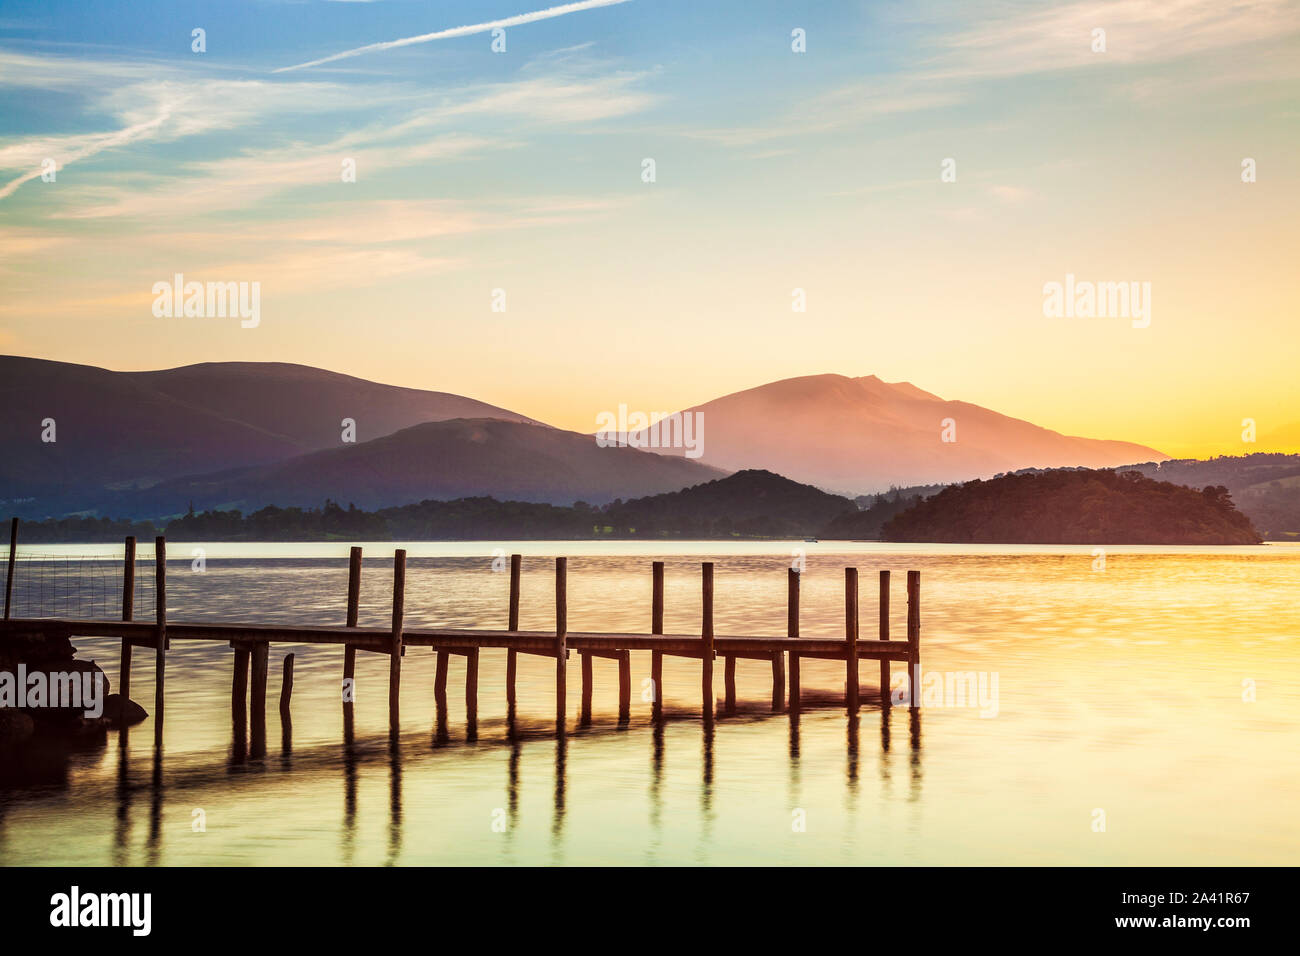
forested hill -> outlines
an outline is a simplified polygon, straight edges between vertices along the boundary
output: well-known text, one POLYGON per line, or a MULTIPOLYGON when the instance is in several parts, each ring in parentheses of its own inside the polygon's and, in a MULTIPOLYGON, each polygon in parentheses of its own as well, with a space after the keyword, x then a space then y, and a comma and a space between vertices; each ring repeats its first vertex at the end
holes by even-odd
POLYGON ((1004 476, 952 486, 887 521, 882 530, 883 540, 905 542, 1088 544, 1257 544, 1262 540, 1248 518, 1237 511, 1225 487, 1211 485, 1199 491, 1171 483, 1152 480, 1136 472, 1073 470, 1004 476))

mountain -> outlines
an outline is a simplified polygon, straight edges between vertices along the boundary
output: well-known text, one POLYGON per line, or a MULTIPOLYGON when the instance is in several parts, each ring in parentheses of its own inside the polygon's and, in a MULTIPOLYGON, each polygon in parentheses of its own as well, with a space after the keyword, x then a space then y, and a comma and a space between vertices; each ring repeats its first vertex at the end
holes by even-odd
POLYGON ((0 499, 9 499, 11 509, 38 516, 90 508, 106 489, 148 486, 172 477, 284 460, 311 451, 340 445, 343 418, 354 419, 359 442, 422 422, 468 417, 533 422, 525 416, 458 395, 389 386, 310 367, 280 363, 207 363, 162 371, 117 372, 95 367, 12 356, 0 356, 0 449, 0 499), (54 442, 41 441, 45 419, 54 419, 54 442))
POLYGON ((745 470, 732 475, 677 491, 611 505, 604 512, 604 523, 612 527, 616 533, 635 533, 639 536, 676 535, 703 537, 749 536, 768 537, 802 537, 814 534, 834 518, 857 510, 853 501, 763 470, 745 470))
MULTIPOLYGON (((1159 451, 1131 443, 1071 437, 965 402, 944 400, 909 383, 887 383, 872 375, 856 378, 829 374, 787 379, 721 397, 685 411, 703 414, 703 455, 698 460, 727 470, 768 469, 827 490, 856 494, 901 485, 953 482, 1022 468, 1067 466, 1108 467, 1132 460, 1165 458, 1159 451), (942 441, 945 419, 955 422, 955 442, 942 441)), ((682 455, 682 449, 651 449, 666 455, 682 455)), ((638 432, 633 441, 644 441, 646 432, 638 432)))
POLYGON ((1008 475, 986 481, 977 480, 948 488, 888 520, 883 527, 883 540, 898 542, 1086 544, 1232 545, 1261 543, 1248 518, 1236 510, 1224 486, 1208 486, 1199 492, 1181 485, 1149 479, 1136 472, 1061 470, 1030 474, 1008 475))
POLYGON ((319 506, 327 499, 368 509, 383 508, 425 500, 483 496, 527 502, 569 504, 579 500, 598 505, 625 495, 649 495, 681 488, 718 477, 723 473, 694 461, 651 455, 634 449, 598 446, 592 437, 541 425, 484 418, 458 419, 415 425, 373 440, 302 455, 278 463, 169 480, 147 489, 126 493, 98 509, 115 516, 162 516, 186 511, 191 503, 197 510, 218 508, 248 511, 265 506, 319 506))

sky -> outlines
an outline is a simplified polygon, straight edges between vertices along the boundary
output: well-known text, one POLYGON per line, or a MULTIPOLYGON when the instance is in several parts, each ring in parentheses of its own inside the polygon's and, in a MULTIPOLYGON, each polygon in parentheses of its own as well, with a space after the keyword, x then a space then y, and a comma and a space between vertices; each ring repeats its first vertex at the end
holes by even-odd
POLYGON ((1079 2, 736 2, 481 0, 477 2, 228 0, 220 3, 5 0, 0 23, 0 352, 132 370, 229 360, 301 362, 388 383, 464 394, 585 433, 607 409, 674 410, 777 379, 830 372, 902 381, 1070 434, 1141 442, 1178 457, 1300 449, 1300 183, 1300 3, 1275 0, 1083 0, 1079 2), (154 284, 187 281, 259 283, 257 326, 230 317, 156 316, 154 284), (1150 292, 1147 317, 1046 315, 1045 285, 1131 282, 1150 292))

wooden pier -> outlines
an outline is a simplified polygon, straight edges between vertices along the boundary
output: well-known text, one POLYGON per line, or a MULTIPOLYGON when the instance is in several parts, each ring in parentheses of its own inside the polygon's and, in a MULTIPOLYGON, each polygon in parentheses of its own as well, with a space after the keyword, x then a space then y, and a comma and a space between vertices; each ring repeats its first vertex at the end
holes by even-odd
MULTIPOLYGON (((570 632, 567 623, 567 560, 555 558, 555 625, 553 631, 519 629, 521 555, 511 555, 505 629, 409 628, 404 625, 406 550, 395 550, 392 569, 392 610, 390 627, 358 627, 362 552, 357 546, 351 549, 344 623, 336 626, 169 622, 166 611, 166 541, 160 536, 155 541, 155 620, 134 620, 135 538, 125 540, 121 620, 74 620, 50 618, 10 618, 8 599, 0 634, 35 632, 121 639, 120 693, 129 697, 133 648, 147 648, 155 651, 155 742, 162 741, 166 652, 172 641, 214 641, 228 643, 233 652, 232 717, 238 732, 247 719, 254 752, 265 746, 267 677, 271 644, 334 644, 344 646, 342 700, 346 727, 352 725, 352 689, 357 651, 389 655, 389 730, 399 729, 402 659, 409 647, 429 647, 436 655, 435 700, 438 727, 445 727, 448 664, 451 654, 466 658, 467 738, 477 734, 479 656, 482 649, 505 649, 507 658, 505 694, 510 718, 515 716, 517 654, 529 654, 554 659, 557 733, 565 733, 567 715, 567 661, 571 651, 579 653, 581 668, 580 726, 591 721, 595 658, 618 663, 619 721, 627 722, 631 714, 631 651, 651 651, 652 713, 656 720, 663 717, 663 657, 697 658, 701 663, 701 713, 706 722, 715 720, 714 660, 722 656, 724 677, 723 715, 736 712, 735 662, 739 659, 770 661, 772 669, 772 711, 798 714, 801 708, 800 661, 805 658, 846 662, 845 705, 851 714, 860 708, 859 660, 879 661, 881 706, 890 707, 890 661, 906 663, 909 674, 907 702, 913 708, 920 650, 920 573, 908 571, 906 641, 889 639, 889 570, 880 571, 879 637, 871 641, 859 637, 858 569, 845 567, 845 635, 801 636, 799 624, 800 573, 791 568, 787 574, 788 622, 786 637, 715 635, 713 562, 701 563, 702 615, 698 634, 664 634, 664 562, 651 563, 650 633, 570 632), (785 661, 788 656, 788 695, 785 661)), ((286 663, 280 705, 282 719, 289 719, 292 661, 286 663)), ((15 550, 11 546, 6 592, 12 586, 15 550)), ((17 518, 10 537, 16 545, 17 518)))

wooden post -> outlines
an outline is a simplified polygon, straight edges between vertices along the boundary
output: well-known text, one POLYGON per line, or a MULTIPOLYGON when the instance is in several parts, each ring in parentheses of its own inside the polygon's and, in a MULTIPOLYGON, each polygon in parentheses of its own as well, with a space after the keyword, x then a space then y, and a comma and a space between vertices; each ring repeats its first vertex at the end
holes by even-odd
POLYGON ((11 615, 11 608, 13 581, 14 577, 19 521, 19 517, 12 517, 11 522, 10 546, 7 561, 7 571, 4 610, 4 619, 9 619, 11 615))
POLYGON ((619 722, 626 722, 630 720, 631 695, 631 674, 630 651, 625 649, 621 653, 619 659, 619 722))
MULTIPOLYGON (((128 623, 134 619, 134 594, 136 539, 133 535, 125 537, 121 613, 121 620, 128 623)), ((121 644, 121 651, 119 677, 119 693, 124 700, 130 698, 131 672, 133 647, 129 638, 123 637, 121 644)))
POLYGON ((269 642, 259 641, 251 645, 251 684, 250 750, 253 756, 259 756, 265 753, 266 739, 266 695, 269 664, 269 642))
POLYGON ((155 542, 155 562, 156 622, 155 645, 156 649, 155 666, 155 747, 161 747, 163 736, 166 639, 166 544, 164 536, 157 536, 155 542))
POLYGON ((449 663, 449 652, 445 650, 437 650, 436 655, 435 686, 435 722, 437 730, 444 732, 447 720, 447 699, 446 692, 449 663))
POLYGON ((466 675, 465 698, 467 721, 466 739, 472 741, 477 739, 478 672, 479 658, 479 647, 472 647, 467 650, 466 657, 466 675))
POLYGON ((850 714, 856 713, 859 707, 859 673, 857 652, 858 634, 858 577, 856 568, 845 568, 845 619, 847 648, 846 673, 846 705, 850 714))
MULTIPOLYGON (((652 565, 652 612, 651 633, 655 635, 663 635, 664 593, 664 561, 655 561, 652 565)), ((652 655, 652 673, 651 678, 654 696, 652 704, 652 716, 656 718, 662 717, 663 709, 663 651, 653 650, 652 655)))
POLYGON ((920 706, 920 677, 919 656, 920 634, 920 571, 909 570, 907 576, 908 609, 907 622, 909 699, 909 707, 914 709, 920 706))
MULTIPOLYGON (((350 550, 346 618, 346 626, 350 628, 357 627, 359 615, 359 598, 362 561, 362 548, 354 545, 350 550)), ((345 709, 349 713, 355 697, 355 671, 356 649, 355 645, 347 644, 345 648, 344 670, 343 677, 348 692, 344 700, 345 709)))
POLYGON ((400 685, 402 652, 402 634, 404 619, 404 596, 406 559, 407 553, 405 549, 395 549, 394 557, 393 595, 390 644, 389 707, 390 733, 397 731, 399 724, 400 685))
POLYGON ((283 663, 282 682, 279 707, 282 724, 288 724, 291 719, 291 699, 294 681, 294 654, 290 653, 285 656, 283 663))
MULTIPOLYGON (((879 639, 883 641, 890 641, 890 570, 881 570, 879 576, 879 639)), ((892 705, 890 685, 891 681, 890 664, 889 659, 881 659, 880 664, 880 687, 882 706, 887 708, 892 705)))
POLYGON ((736 710, 736 692, 735 679, 736 659, 734 655, 724 655, 725 714, 734 714, 736 710))
MULTIPOLYGON (((508 630, 515 633, 519 628, 521 554, 512 554, 510 568, 510 580, 508 620, 508 630)), ((506 668, 506 693, 508 709, 512 713, 516 703, 517 650, 508 649, 506 668)))
POLYGON ((715 699, 713 685, 714 644, 713 600, 714 596, 714 564, 710 562, 702 562, 702 700, 704 720, 710 724, 714 717, 715 699))
POLYGON ((564 733, 567 705, 567 558, 557 556, 555 579, 556 611, 556 702, 557 728, 559 732, 564 733))
MULTIPOLYGON (((789 568, 788 573, 788 617, 787 636, 791 638, 799 638, 799 630, 800 574, 795 568, 789 568)), ((798 713, 800 708, 800 656, 794 649, 789 652, 789 708, 791 713, 798 713)))
POLYGON ((581 666, 581 695, 580 722, 583 726, 591 722, 593 681, 593 663, 591 654, 584 652, 580 652, 581 666))
POLYGON ((232 721, 241 738, 246 731, 248 709, 247 701, 250 655, 250 650, 247 644, 234 643, 234 669, 232 683, 232 721))

